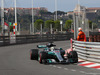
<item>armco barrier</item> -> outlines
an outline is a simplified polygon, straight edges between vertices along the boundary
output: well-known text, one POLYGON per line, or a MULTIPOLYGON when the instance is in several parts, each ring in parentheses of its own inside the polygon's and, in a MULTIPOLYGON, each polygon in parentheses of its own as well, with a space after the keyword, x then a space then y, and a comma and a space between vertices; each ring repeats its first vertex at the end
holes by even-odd
POLYGON ((73 44, 72 42, 73 48, 76 52, 77 51, 79 59, 80 58, 86 60, 95 62, 99 62, 100 64, 100 42, 85 42, 77 41, 73 40, 73 44))
POLYGON ((17 35, 16 38, 16 43, 10 43, 10 37, 8 36, 0 36, 0 42, 1 40, 0 45, 1 46, 9 45, 16 44, 23 44, 30 43, 43 42, 55 41, 59 41, 68 40, 73 37, 73 34, 71 33, 67 34, 56 34, 42 35, 17 35))
POLYGON ((100 32, 91 32, 89 33, 90 37, 89 35, 89 41, 92 42, 100 42, 100 32))

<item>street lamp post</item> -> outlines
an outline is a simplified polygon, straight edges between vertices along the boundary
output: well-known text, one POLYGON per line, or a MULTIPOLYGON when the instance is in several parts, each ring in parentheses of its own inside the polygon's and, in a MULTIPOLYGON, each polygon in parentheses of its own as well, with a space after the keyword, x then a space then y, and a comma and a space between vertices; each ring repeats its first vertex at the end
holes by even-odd
POLYGON ((52 34, 53 29, 52 28, 52 24, 50 24, 51 34, 52 34))
POLYGON ((32 23, 33 33, 34 35, 34 15, 33 4, 33 0, 32 1, 32 23))
POLYGON ((57 20, 57 0, 55 0, 55 20, 57 20))
POLYGON ((15 25, 15 29, 17 32, 17 15, 16 4, 16 0, 15 1, 15 23, 16 27, 15 25))
POLYGON ((62 23, 64 22, 60 21, 61 27, 61 33, 62 31, 62 23))
POLYGON ((1 19, 2 31, 2 35, 4 35, 4 30, 3 32, 4 28, 4 0, 1 0, 1 19))
POLYGON ((31 28, 32 28, 30 23, 30 35, 31 33, 31 28))
POLYGON ((41 26, 41 36, 42 34, 42 24, 40 24, 41 26))
POLYGON ((78 27, 80 27, 80 0, 78 0, 78 27))

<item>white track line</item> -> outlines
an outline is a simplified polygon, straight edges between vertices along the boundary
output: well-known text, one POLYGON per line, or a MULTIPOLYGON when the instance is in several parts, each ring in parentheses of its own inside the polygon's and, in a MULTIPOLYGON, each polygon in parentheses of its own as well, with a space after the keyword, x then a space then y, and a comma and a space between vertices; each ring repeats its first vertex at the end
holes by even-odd
POLYGON ((84 71, 80 71, 82 73, 86 73, 84 71))
POLYGON ((64 70, 70 70, 68 68, 64 68, 64 70))
POLYGON ((56 67, 60 69, 63 67, 56 67))
POLYGON ((77 70, 72 69, 71 71, 75 72, 77 70))

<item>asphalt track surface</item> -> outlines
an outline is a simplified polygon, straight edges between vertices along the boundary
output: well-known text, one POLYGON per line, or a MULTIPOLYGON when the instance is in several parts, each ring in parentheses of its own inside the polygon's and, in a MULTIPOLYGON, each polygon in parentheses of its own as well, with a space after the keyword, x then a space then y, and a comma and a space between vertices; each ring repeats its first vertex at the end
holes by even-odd
MULTIPOLYGON (((30 60, 30 49, 32 49, 36 48, 36 45, 40 43, 34 43, 32 44, 16 45, 1 47, 0 48, 0 75, 100 75, 100 70, 89 68, 84 67, 80 66, 79 67, 76 62, 76 64, 49 64, 47 65, 39 64, 39 62, 34 60, 30 60)), ((60 47, 64 48, 62 49, 66 49, 70 48, 70 41, 58 41, 54 43, 58 46, 57 47, 61 48, 60 47)))

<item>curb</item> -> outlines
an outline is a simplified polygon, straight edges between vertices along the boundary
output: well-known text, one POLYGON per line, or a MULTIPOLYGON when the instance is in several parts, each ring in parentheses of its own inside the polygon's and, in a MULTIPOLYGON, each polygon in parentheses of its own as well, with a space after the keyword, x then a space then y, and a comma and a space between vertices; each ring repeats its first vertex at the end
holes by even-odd
POLYGON ((100 69, 100 64, 98 63, 91 62, 79 59, 78 64, 80 66, 88 67, 89 68, 100 69))

